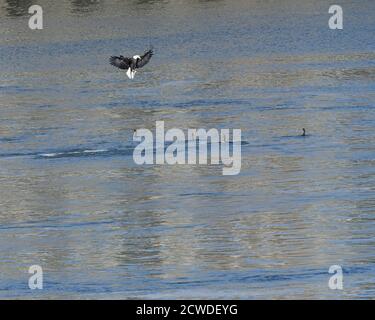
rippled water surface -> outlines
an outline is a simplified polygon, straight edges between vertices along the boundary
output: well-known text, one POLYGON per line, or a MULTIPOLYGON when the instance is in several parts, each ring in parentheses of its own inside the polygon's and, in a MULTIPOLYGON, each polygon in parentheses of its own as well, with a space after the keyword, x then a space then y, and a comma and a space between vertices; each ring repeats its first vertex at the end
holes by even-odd
POLYGON ((28 8, 34 1, 0 1, 0 298, 294 298, 373 298, 375 294, 375 47, 374 40, 375 2, 371 0, 343 0, 344 30, 335 31, 328 29, 329 1, 250 1, 245 0, 131 1, 108 0, 104 1, 37 1, 44 8, 44 31, 31 31, 28 27, 28 8), (220 165, 137 166, 132 159, 133 128, 153 128, 158 120, 164 120, 166 128, 242 128, 242 172, 236 176, 223 176, 220 165), (156 49, 152 61, 130 81, 123 72, 108 65, 108 56, 140 54, 151 45, 156 49), (28 267, 35 264, 42 265, 44 272, 44 290, 31 291, 28 287, 28 267), (344 271, 344 291, 334 291, 327 287, 330 265, 341 265, 344 271), (302 127, 307 128, 307 137, 300 137, 302 127))

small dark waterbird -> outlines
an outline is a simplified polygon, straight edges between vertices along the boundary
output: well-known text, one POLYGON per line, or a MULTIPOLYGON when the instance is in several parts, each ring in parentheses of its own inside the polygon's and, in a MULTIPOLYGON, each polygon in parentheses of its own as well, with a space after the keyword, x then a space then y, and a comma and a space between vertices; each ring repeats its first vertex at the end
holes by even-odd
POLYGON ((135 74, 137 71, 137 69, 141 68, 147 64, 150 60, 153 55, 153 51, 154 50, 150 49, 142 55, 135 55, 131 58, 122 56, 123 55, 117 56, 111 56, 109 59, 110 64, 121 69, 127 70, 127 72, 126 73, 129 79, 134 79, 135 74))
POLYGON ((306 136, 306 132, 305 128, 302 128, 303 132, 301 136, 306 136))

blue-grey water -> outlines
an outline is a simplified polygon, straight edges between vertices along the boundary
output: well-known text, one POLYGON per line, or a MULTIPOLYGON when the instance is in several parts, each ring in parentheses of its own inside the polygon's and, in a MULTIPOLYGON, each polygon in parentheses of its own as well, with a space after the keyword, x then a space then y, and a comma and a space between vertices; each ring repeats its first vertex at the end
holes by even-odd
POLYGON ((121 0, 89 1, 37 1, 44 8, 44 30, 31 31, 28 27, 28 8, 34 1, 0 1, 0 298, 173 298, 308 299, 374 298, 375 292, 375 4, 373 0, 340 0, 344 13, 344 30, 329 30, 328 25, 330 1, 191 0, 183 1, 121 0), (136 165, 132 158, 133 128, 155 128, 155 121, 164 120, 166 128, 242 128, 242 167, 239 176, 223 176, 221 166, 189 165, 136 165), (124 72, 108 65, 108 56, 139 54, 152 45, 156 54, 131 82, 124 72), (36 264, 42 266, 44 273, 44 290, 30 290, 28 268, 36 264), (330 265, 340 265, 343 269, 343 290, 331 290, 328 286, 330 265), (307 137, 300 137, 302 127, 307 128, 307 137))

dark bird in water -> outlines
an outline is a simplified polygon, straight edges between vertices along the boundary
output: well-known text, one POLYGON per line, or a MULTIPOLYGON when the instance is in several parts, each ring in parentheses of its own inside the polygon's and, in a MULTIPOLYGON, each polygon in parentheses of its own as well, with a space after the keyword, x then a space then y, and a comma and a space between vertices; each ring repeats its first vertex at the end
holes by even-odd
POLYGON ((302 128, 303 132, 301 136, 306 136, 306 132, 305 128, 302 128))
POLYGON ((135 55, 131 58, 125 57, 121 55, 119 56, 111 56, 109 60, 110 64, 121 69, 127 70, 126 74, 130 78, 128 79, 133 79, 137 70, 137 69, 141 68, 147 64, 150 60, 153 55, 153 51, 154 50, 150 49, 141 56, 137 55, 135 55))

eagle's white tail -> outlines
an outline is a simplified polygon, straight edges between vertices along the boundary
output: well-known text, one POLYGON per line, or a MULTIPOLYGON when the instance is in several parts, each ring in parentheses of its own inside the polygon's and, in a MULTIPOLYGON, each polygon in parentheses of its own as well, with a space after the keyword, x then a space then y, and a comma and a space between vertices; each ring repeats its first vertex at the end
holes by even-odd
POLYGON ((131 68, 128 68, 127 72, 126 73, 129 79, 132 79, 133 77, 133 71, 132 73, 131 68))
POLYGON ((134 70, 131 70, 131 68, 128 68, 127 72, 126 73, 129 79, 134 79, 135 73, 138 71, 134 70))

